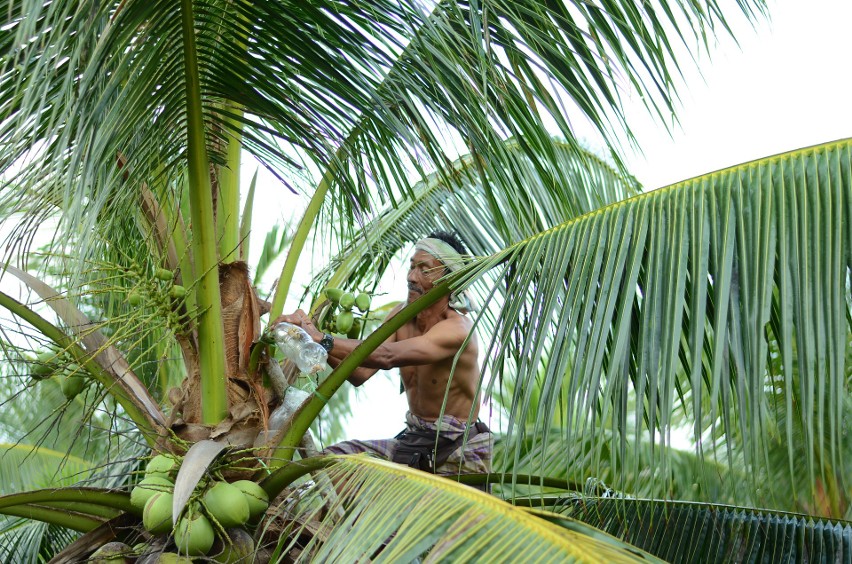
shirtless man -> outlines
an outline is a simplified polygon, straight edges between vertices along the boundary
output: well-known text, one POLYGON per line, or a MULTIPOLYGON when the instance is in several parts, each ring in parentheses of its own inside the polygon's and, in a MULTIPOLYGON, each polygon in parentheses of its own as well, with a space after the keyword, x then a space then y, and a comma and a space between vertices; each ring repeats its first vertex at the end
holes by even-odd
MULTIPOLYGON (((393 439, 348 441, 327 447, 323 453, 346 454, 369 452, 390 460, 440 474, 490 472, 492 437, 483 423, 467 425, 467 420, 476 421, 479 410, 476 395, 480 374, 478 362, 478 345, 468 313, 472 306, 464 292, 444 297, 403 326, 373 352, 349 378, 350 383, 359 387, 381 369, 400 368, 409 408, 406 418, 407 428, 393 439), (454 359, 461 348, 461 352, 453 372, 454 359)), ((411 303, 431 289, 440 277, 462 266, 465 249, 454 234, 435 232, 416 244, 407 278, 408 288, 407 303, 411 303)), ((360 344, 359 340, 332 337, 319 331, 302 310, 281 317, 275 321, 285 321, 299 325, 328 350, 330 364, 335 367, 360 344)), ((393 316, 407 304, 400 304, 388 316, 393 316)))

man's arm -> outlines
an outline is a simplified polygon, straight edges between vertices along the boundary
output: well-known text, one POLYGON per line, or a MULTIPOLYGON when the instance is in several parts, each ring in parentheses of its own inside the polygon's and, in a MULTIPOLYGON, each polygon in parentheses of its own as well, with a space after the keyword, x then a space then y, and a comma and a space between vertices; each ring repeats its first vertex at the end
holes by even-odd
MULTIPOLYGON (((470 328, 463 317, 448 319, 438 323, 423 335, 398 341, 396 333, 373 351, 350 376, 348 380, 354 385, 359 386, 381 369, 387 369, 404 366, 432 364, 452 357, 457 353, 468 336, 470 328)), ((360 344, 361 340, 335 337, 332 349, 329 353, 329 364, 335 367, 360 344)), ((319 342, 324 334, 318 330, 302 310, 298 310, 293 314, 279 317, 276 322, 285 321, 302 326, 315 342, 319 342)), ((388 315, 388 319, 396 314, 402 306, 398 306, 388 315)))
MULTIPOLYGON (((346 355, 339 352, 345 349, 351 351, 364 341, 358 340, 334 337, 334 345, 328 356, 328 361, 329 365, 335 368, 342 362, 346 355), (350 342, 355 344, 348 346, 341 346, 346 342, 350 342)), ((378 368, 373 368, 367 367, 362 364, 354 370, 347 379, 351 384, 357 387, 362 385, 378 371, 378 368)))
MULTIPOLYGON (((313 340, 318 344, 325 334, 317 329, 305 312, 300 309, 292 314, 279 316, 272 324, 273 326, 280 322, 287 322, 301 327, 306 330, 313 340)), ((328 353, 328 364, 335 369, 352 350, 364 341, 359 340, 334 337, 334 345, 328 353)), ((349 382, 356 387, 362 385, 378 371, 379 367, 367 367, 362 364, 352 372, 348 378, 349 382)), ((404 305, 400 304, 392 309, 384 321, 388 320, 401 310, 404 305)), ((391 343, 396 341, 397 337, 396 331, 384 343, 391 343)))
MULTIPOLYGON (((378 347, 362 362, 361 366, 375 370, 414 365, 423 365, 432 364, 452 357, 457 353, 468 334, 468 328, 459 320, 445 320, 438 323, 424 335, 393 342, 386 341, 378 347)), ((335 339, 334 346, 332 352, 336 358, 343 358, 349 355, 362 341, 351 339, 335 339)))

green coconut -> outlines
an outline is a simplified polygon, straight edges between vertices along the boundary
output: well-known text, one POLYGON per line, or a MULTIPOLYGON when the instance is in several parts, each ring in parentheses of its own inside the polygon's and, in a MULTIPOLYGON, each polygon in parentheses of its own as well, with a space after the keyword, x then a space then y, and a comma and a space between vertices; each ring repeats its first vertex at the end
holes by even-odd
POLYGON ((362 322, 360 318, 355 318, 353 322, 352 326, 347 333, 347 337, 351 339, 356 339, 360 337, 361 333, 362 326, 362 322))
POLYGON ((144 507, 143 514, 143 524, 146 530, 154 534, 164 534, 172 531, 172 516, 173 494, 165 492, 157 492, 147 502, 144 507))
POLYGON ((180 552, 192 555, 199 555, 206 554, 211 548, 215 539, 214 531, 212 526, 208 519, 198 511, 190 516, 188 515, 181 518, 178 523, 174 533, 174 541, 180 552))
POLYGON ((325 289, 326 295, 331 302, 335 303, 339 302, 340 298, 343 294, 343 291, 338 288, 330 287, 325 289))
POLYGON ((351 310, 355 303, 355 297, 351 292, 347 292, 340 296, 339 303, 340 307, 345 310, 351 310))
POLYGON ((353 325, 354 321, 354 315, 349 311, 343 311, 337 316, 336 323, 336 327, 338 332, 342 334, 346 334, 350 330, 353 325))
POLYGON ((151 459, 148 463, 145 471, 146 477, 159 476, 166 477, 179 467, 179 461, 174 457, 169 455, 159 454, 151 459))
POLYGON ((205 493, 203 501, 212 517, 224 528, 240 526, 249 520, 249 504, 247 498, 240 489, 227 482, 218 482, 205 493))
POLYGON ((174 483, 170 480, 162 476, 154 475, 145 478, 136 485, 131 492, 130 500, 132 506, 139 511, 143 511, 148 501, 154 494, 162 492, 168 493, 172 493, 174 488, 174 483))
POLYGON ((145 542, 140 542, 132 546, 132 550, 133 554, 139 556, 144 554, 149 548, 149 544, 145 542))
POLYGON ((232 528, 225 531, 226 535, 224 539, 223 538, 217 539, 211 552, 213 560, 219 564, 242 564, 254 561, 252 557, 255 550, 255 545, 252 537, 246 530, 239 528, 232 528))
POLYGON ((355 306, 362 312, 366 312, 369 308, 371 304, 371 296, 363 292, 358 294, 355 298, 355 306))
POLYGON ((232 485, 241 491, 244 495, 248 503, 250 519, 255 517, 265 511, 269 504, 269 497, 265 490, 256 482, 249 480, 240 480, 233 483, 232 485))
POLYGON ((158 268, 155 272, 155 277, 160 280, 165 281, 169 281, 173 280, 174 275, 172 271, 168 269, 162 268, 158 268))
POLYGON ((82 392, 85 385, 85 379, 82 374, 78 371, 70 374, 62 380, 61 388, 63 393, 68 400, 72 399, 82 392))
POLYGON ((132 307, 136 307, 140 306, 143 302, 143 296, 139 292, 133 291, 128 294, 127 298, 128 304, 132 307))
POLYGON ((111 542, 102 546, 93 553, 87 562, 94 564, 127 564, 128 558, 132 553, 132 549, 126 544, 119 542, 111 542))
POLYGON ((34 379, 41 380, 48 378, 57 370, 58 366, 59 354, 53 350, 47 350, 38 354, 36 359, 33 363, 31 370, 31 375, 34 379))

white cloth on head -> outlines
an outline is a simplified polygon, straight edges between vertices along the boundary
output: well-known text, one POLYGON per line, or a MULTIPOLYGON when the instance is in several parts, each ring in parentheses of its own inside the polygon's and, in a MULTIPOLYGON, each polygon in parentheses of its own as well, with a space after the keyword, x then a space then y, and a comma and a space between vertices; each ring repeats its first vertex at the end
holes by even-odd
MULTIPOLYGON (((444 241, 436 238, 423 238, 415 244, 415 251, 422 251, 431 255, 441 262, 450 272, 454 272, 460 269, 464 266, 464 260, 461 254, 456 251, 453 247, 444 241)), ((467 293, 463 291, 458 291, 449 295, 449 307, 461 313, 467 313, 475 310, 473 302, 467 293)))

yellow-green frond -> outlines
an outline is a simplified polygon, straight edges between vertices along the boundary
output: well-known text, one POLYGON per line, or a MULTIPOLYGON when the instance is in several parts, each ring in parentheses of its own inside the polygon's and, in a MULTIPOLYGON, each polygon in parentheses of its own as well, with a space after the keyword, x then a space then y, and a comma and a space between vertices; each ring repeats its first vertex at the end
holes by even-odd
MULTIPOLYGON (((628 562, 654 560, 638 551, 628 551, 620 541, 595 538, 560 527, 478 490, 438 477, 364 455, 333 457, 337 461, 325 470, 326 479, 316 478, 316 484, 337 483, 337 493, 325 488, 325 517, 299 532, 314 531, 312 539, 302 550, 301 557, 304 561, 345 561, 408 562, 420 557, 426 562, 450 561, 509 562, 525 561, 546 562, 628 562)), ((299 506, 303 520, 320 514, 306 497, 299 506)))

